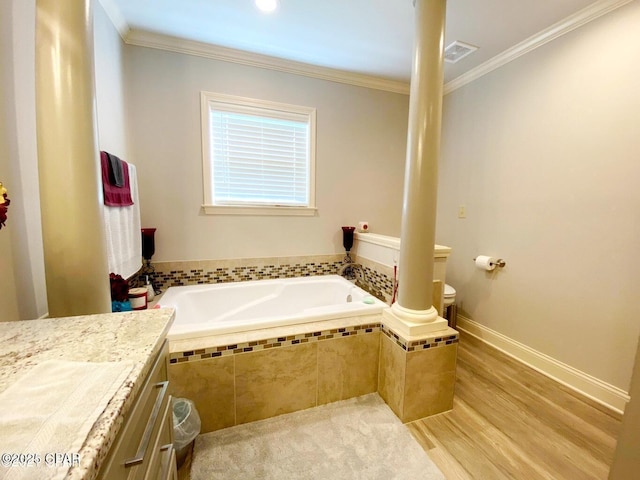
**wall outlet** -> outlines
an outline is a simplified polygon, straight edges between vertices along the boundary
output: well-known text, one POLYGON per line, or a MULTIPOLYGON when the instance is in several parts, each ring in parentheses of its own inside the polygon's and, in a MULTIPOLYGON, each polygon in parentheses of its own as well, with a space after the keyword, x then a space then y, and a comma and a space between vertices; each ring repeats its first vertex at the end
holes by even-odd
POLYGON ((466 218, 466 208, 464 205, 460 205, 458 208, 458 218, 462 219, 465 218, 466 218))

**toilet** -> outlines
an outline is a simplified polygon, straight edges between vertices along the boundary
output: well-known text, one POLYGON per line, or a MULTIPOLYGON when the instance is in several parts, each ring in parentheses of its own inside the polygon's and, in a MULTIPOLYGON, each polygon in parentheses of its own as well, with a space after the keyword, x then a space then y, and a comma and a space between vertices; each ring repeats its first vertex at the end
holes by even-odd
POLYGON ((444 318, 447 319, 449 327, 456 329, 457 307, 455 303, 456 294, 456 290, 451 286, 445 283, 444 289, 443 302, 444 318))

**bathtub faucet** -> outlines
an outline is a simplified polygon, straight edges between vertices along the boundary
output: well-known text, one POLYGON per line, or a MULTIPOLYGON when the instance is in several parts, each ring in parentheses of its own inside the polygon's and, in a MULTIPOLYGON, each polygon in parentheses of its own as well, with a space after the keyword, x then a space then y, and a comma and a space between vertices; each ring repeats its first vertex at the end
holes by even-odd
POLYGON ((360 280, 363 284, 367 285, 366 277, 364 267, 359 264, 351 262, 343 264, 338 271, 339 275, 344 277, 349 280, 358 279, 358 271, 359 273, 360 280))

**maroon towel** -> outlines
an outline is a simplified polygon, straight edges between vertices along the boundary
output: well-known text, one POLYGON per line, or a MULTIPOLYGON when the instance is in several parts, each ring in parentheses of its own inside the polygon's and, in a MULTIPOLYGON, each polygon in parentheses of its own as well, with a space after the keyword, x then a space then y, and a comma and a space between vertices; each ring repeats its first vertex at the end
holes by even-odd
POLYGON ((130 206, 134 204, 131 196, 128 166, 126 162, 122 160, 122 171, 124 179, 124 184, 121 188, 114 184, 114 176, 110 171, 111 167, 110 154, 104 151, 100 151, 103 189, 104 197, 104 204, 107 206, 130 206))

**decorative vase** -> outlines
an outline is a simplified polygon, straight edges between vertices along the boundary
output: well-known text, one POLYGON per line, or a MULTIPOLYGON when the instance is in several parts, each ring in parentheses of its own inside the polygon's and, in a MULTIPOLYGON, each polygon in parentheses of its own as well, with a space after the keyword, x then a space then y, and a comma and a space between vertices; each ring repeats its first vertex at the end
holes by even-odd
POLYGON ((347 253, 350 251, 353 246, 354 236, 355 227, 351 226, 342 226, 343 234, 343 245, 347 253))

